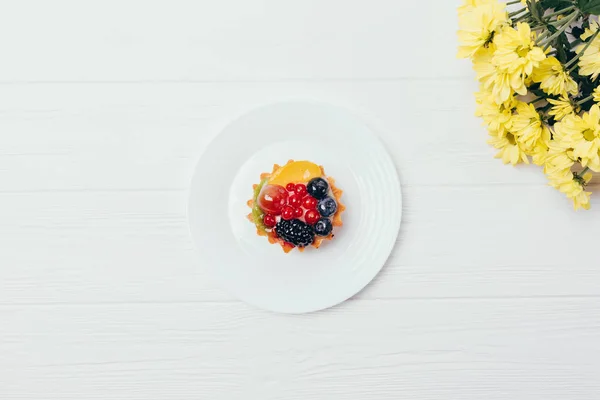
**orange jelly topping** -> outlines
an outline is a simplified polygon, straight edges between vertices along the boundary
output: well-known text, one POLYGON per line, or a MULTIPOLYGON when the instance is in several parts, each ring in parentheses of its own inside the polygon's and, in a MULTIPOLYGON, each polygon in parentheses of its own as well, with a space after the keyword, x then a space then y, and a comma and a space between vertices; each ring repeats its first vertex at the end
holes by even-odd
POLYGON ((306 183, 312 179, 317 177, 321 177, 322 173, 321 169, 318 165, 308 161, 294 161, 281 167, 272 174, 268 183, 274 185, 279 185, 284 186, 289 183, 306 183))

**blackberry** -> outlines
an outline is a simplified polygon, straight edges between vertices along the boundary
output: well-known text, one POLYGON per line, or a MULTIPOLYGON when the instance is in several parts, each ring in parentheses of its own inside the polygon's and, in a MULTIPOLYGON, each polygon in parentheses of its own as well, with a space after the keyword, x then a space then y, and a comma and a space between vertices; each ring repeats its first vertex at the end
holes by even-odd
POLYGON ((325 179, 321 178, 313 178, 308 182, 307 187, 307 192, 313 197, 319 200, 324 198, 327 194, 329 189, 329 185, 325 179))
POLYGON ((302 221, 297 219, 287 220, 288 221, 281 219, 276 226, 276 231, 279 237, 292 244, 299 247, 304 247, 313 243, 315 234, 311 227, 302 221))

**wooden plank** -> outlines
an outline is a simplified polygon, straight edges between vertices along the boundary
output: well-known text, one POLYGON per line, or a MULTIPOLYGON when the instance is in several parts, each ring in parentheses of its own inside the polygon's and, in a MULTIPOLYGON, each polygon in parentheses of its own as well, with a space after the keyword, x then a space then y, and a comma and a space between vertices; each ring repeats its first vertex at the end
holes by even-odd
POLYGON ((5 86, 0 93, 0 130, 11 139, 0 142, 0 191, 144 189, 186 189, 196 161, 208 142, 221 128, 238 115, 261 104, 295 98, 314 99, 351 108, 376 130, 389 149, 399 169, 403 184, 424 185, 547 184, 540 169, 535 167, 511 168, 492 158, 495 151, 486 144, 486 130, 474 116, 473 82, 447 81, 335 83, 303 84, 297 83, 253 84, 75 84, 21 85, 5 86))
POLYGON ((456 59, 456 1, 430 2, 400 2, 393 0, 383 0, 372 2, 333 0, 324 1, 266 0, 243 1, 229 0, 174 0, 170 1, 106 0, 101 4, 91 5, 75 0, 58 0, 51 3, 41 0, 6 2, 0 16, 0 47, 3 51, 0 67, 0 79, 5 82, 24 81, 110 81, 200 80, 204 81, 259 80, 385 79, 472 76, 467 62, 456 59), (426 16, 426 25, 421 18, 416 15, 426 16))
MULTIPOLYGON (((0 195, 0 266, 0 304, 80 303, 232 300, 196 260, 188 233, 185 209, 187 196, 184 191, 127 191, 115 192, 19 193, 0 195)), ((548 187, 499 186, 495 187, 405 187, 404 218, 398 244, 381 276, 357 298, 364 299, 529 297, 600 296, 600 272, 588 253, 600 235, 600 226, 596 223, 599 203, 589 212, 573 213, 567 201, 548 187)))
POLYGON ((7 399, 171 399, 186 400, 199 399, 224 400, 243 398, 272 400, 309 398, 342 400, 371 399, 477 400, 483 397, 492 400, 515 398, 526 400, 587 400, 595 398, 600 389, 597 373, 600 366, 600 300, 566 298, 548 299, 357 301, 317 314, 298 316, 273 315, 233 303, 191 304, 123 304, 80 306, 74 304, 0 307, 0 354, 0 394, 7 399))

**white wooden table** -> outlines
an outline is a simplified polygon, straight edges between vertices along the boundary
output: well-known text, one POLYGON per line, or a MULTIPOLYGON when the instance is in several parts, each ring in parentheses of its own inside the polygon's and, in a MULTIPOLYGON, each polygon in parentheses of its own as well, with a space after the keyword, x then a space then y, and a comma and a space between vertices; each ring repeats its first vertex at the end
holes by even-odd
POLYGON ((568 201, 550 188, 537 168, 510 168, 493 159, 484 129, 473 115, 475 84, 469 62, 455 59, 456 1, 340 0, 106 0, 98 3, 75 0, 3 0, 0 21, 0 399, 305 400, 507 400, 587 400, 600 398, 600 200, 587 212, 574 213, 568 201), (258 105, 288 99, 315 99, 353 109, 376 128, 398 165, 404 192, 404 220, 396 249, 380 276, 359 295, 338 307, 320 313, 298 316, 274 315, 246 306, 225 293, 195 260, 185 215, 187 182, 203 147, 231 118, 258 105))

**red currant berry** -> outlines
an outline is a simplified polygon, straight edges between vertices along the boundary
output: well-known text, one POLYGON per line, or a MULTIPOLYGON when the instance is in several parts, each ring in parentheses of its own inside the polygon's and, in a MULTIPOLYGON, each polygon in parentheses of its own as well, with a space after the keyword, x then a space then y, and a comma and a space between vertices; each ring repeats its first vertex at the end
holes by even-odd
POLYGON ((266 227, 271 228, 275 226, 277 221, 276 222, 276 218, 272 215, 268 214, 265 214, 263 218, 263 222, 266 227))
POLYGON ((306 196, 303 200, 303 207, 309 210, 311 210, 316 209, 318 202, 318 200, 313 197, 309 195, 310 196, 306 196))
POLYGON ((296 218, 300 218, 304 214, 303 209, 299 207, 294 209, 294 215, 296 218))
POLYGON ((321 218, 319 214, 316 210, 308 210, 305 215, 305 217, 304 217, 307 224, 312 225, 316 223, 321 218))
POLYGON ((296 184, 295 187, 295 192, 302 197, 307 193, 307 189, 306 185, 302 184, 296 184))
POLYGON ((295 194, 294 195, 290 195, 288 198, 288 204, 293 207, 300 207, 302 204, 302 197, 299 196, 295 194))
POLYGON ((293 183, 288 183, 286 186, 287 191, 291 192, 295 191, 296 185, 293 183))
POLYGON ((295 215, 294 208, 288 205, 287 205, 282 208, 281 215, 284 220, 289 220, 293 219, 295 215))

